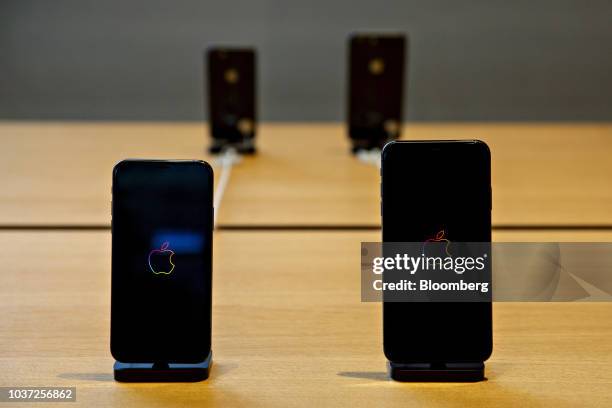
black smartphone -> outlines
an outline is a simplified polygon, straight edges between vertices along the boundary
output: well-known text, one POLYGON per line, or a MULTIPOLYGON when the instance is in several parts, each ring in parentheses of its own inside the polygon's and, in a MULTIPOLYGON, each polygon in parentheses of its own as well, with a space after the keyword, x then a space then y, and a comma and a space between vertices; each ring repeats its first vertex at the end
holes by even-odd
MULTIPOLYGON (((382 228, 383 242, 421 242, 443 239, 452 242, 468 242, 489 243, 491 239, 491 208, 490 151, 484 142, 473 140, 460 141, 402 141, 387 143, 382 152, 381 185, 382 203, 382 228)), ((492 304, 488 302, 383 302, 383 335, 384 353, 389 361, 400 363, 449 363, 484 362, 492 353, 492 304)))
POLYGON ((256 120, 256 65, 255 50, 248 48, 212 48, 207 51, 208 81, 208 97, 209 119, 212 137, 233 143, 239 143, 246 139, 251 139, 255 138, 256 120))
POLYGON ((405 35, 391 35, 355 34, 349 38, 349 52, 348 121, 349 135, 353 143, 353 150, 377 148, 382 148, 385 142, 396 139, 400 136, 402 122, 403 94, 407 47, 407 40, 405 35))
POLYGON ((213 188, 213 169, 204 161, 126 160, 118 163, 113 170, 112 193, 112 274, 111 297, 111 353, 117 361, 128 363, 148 362, 171 363, 196 363, 206 360, 211 348, 213 188))

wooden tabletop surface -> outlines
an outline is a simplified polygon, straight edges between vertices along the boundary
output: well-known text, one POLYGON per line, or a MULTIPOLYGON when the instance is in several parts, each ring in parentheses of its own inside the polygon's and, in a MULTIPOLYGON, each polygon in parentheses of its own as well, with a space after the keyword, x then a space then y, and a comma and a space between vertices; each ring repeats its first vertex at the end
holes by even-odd
MULTIPOLYGON (((405 128, 404 139, 481 139, 489 144, 492 154, 493 224, 497 226, 612 225, 612 187, 612 161, 608 157, 612 149, 612 124, 587 125, 543 124, 410 124, 405 128)), ((257 157, 247 158, 233 170, 232 178, 223 203, 221 225, 355 225, 371 226, 380 224, 379 175, 375 167, 361 162, 347 154, 348 145, 343 126, 336 124, 324 125, 273 125, 263 130, 259 141, 260 153, 257 157)))
MULTIPOLYGON (((612 303, 495 303, 494 308, 494 354, 487 364, 487 382, 472 384, 401 384, 388 380, 382 348, 380 304, 360 302, 359 242, 379 240, 378 231, 219 231, 215 232, 213 335, 214 366, 209 381, 191 384, 121 384, 113 381, 109 341, 110 293, 110 231, 79 231, 78 226, 109 226, 111 168, 118 161, 127 157, 211 159, 205 151, 209 138, 202 123, 88 123, 0 122, 1 158, 0 226, 78 228, 71 231, 0 231, 0 243, 4 254, 0 285, 0 386, 77 386, 77 406, 269 406, 536 406, 612 406, 612 303)), ((612 159, 612 124, 448 124, 409 124, 404 137, 414 139, 475 138, 488 142, 493 155, 494 226, 612 226, 612 159)), ((378 169, 352 157, 342 124, 264 124, 259 129, 257 157, 247 157, 234 167, 220 208, 220 227, 375 227, 379 224, 378 169)), ((542 230, 493 231, 495 241, 612 241, 612 230, 542 230)))
POLYGON ((3 145, 0 163, 3 188, 0 194, 0 225, 40 225, 44 226, 67 225, 89 225, 110 226, 111 179, 113 166, 119 161, 126 158, 208 159, 205 154, 205 135, 203 127, 191 124, 171 123, 72 123, 25 122, 0 122, 0 133, 3 145))
MULTIPOLYGON (((302 406, 453 406, 546 406, 563 407, 612 405, 612 303, 495 303, 494 308, 494 352, 485 369, 488 381, 474 384, 398 383, 388 380, 381 342, 381 309, 378 303, 360 303, 359 242, 379 239, 377 232, 291 232, 287 231, 257 232, 219 231, 215 236, 213 335, 214 364, 209 381, 187 384, 124 384, 113 382, 109 348, 110 234, 106 231, 0 231, 0 244, 5 254, 0 282, 0 386, 77 386, 77 406, 235 406, 297 407, 302 406)), ((495 232, 494 240, 612 240, 612 232, 531 232, 495 232)))
MULTIPOLYGON (((0 226, 109 226, 111 169, 115 162, 128 157, 212 159, 204 152, 209 141, 207 131, 202 123, 139 123, 0 122, 2 190, 0 194, 0 226)), ((433 139, 473 138, 485 140, 491 148, 493 161, 493 223, 497 226, 612 226, 612 220, 612 162, 609 158, 612 147, 612 124, 472 124, 468 123, 426 124, 420 123, 407 125, 403 137, 413 139, 433 139)), ((272 123, 260 125, 258 139, 259 155, 245 158, 234 167, 221 206, 218 224, 223 227, 292 226, 377 226, 379 222, 379 175, 375 166, 362 163, 348 153, 349 147, 343 124, 293 124, 272 123)))

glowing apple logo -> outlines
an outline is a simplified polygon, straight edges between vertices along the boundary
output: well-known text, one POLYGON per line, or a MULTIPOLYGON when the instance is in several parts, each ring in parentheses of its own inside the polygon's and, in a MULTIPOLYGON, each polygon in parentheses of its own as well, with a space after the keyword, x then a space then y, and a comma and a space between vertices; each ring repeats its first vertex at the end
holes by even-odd
POLYGON ((446 231, 442 230, 436 234, 434 238, 427 239, 423 244, 423 250, 422 252, 424 253, 426 243, 429 242, 446 242, 445 249, 446 255, 451 256, 450 252, 449 251, 450 242, 445 236, 445 232, 446 231))
POLYGON ((168 249, 170 243, 166 241, 162 244, 160 249, 156 249, 152 250, 149 254, 148 260, 149 266, 154 275, 167 275, 171 274, 175 267, 175 265, 172 261, 172 257, 174 256, 174 251, 168 249))

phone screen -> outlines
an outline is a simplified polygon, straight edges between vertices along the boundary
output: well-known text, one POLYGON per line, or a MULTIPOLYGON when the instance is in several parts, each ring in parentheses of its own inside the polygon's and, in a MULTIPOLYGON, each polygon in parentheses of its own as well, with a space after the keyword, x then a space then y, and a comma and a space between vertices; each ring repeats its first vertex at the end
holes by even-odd
MULTIPOLYGON (((385 146, 382 155, 382 216, 383 242, 420 242, 440 236, 452 242, 491 242, 490 152, 485 143, 478 141, 417 141, 411 142, 393 142, 385 146)), ((383 302, 383 338, 385 354, 390 361, 410 363, 477 362, 486 360, 492 352, 491 302, 420 303, 412 302, 383 302)))
POLYGON ((211 319, 213 184, 212 168, 207 164, 199 161, 151 161, 129 160, 115 165, 113 177, 111 351, 116 360, 124 362, 198 362, 207 358, 211 344, 211 319))
POLYGON ((355 35, 350 39, 349 60, 349 128, 350 137, 355 140, 368 140, 382 142, 392 139, 397 138, 400 132, 402 117, 402 101, 404 81, 406 39, 403 35, 389 35, 385 36, 365 35, 355 35))
POLYGON ((208 88, 209 118, 212 136, 216 138, 225 139, 232 141, 239 141, 245 138, 254 138, 255 128, 255 53, 252 49, 232 49, 209 49, 208 54, 208 88))

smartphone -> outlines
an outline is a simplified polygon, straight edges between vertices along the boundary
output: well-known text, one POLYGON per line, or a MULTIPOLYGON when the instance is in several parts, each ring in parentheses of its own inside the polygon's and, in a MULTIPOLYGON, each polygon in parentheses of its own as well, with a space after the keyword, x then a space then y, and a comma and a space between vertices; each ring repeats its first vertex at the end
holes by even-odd
POLYGON ((213 187, 213 169, 204 161, 138 160, 126 160, 118 163, 113 169, 112 186, 112 222, 111 353, 116 360, 125 363, 154 362, 165 363, 195 363, 204 361, 211 350, 213 187))
POLYGON ((404 35, 355 34, 349 38, 349 53, 348 120, 349 136, 353 143, 353 150, 377 148, 382 148, 385 142, 399 138, 402 122, 403 94, 407 47, 407 41, 404 35))
POLYGON ((212 138, 228 141, 232 143, 238 143, 246 139, 251 139, 255 138, 256 118, 256 83, 255 50, 248 48, 212 48, 207 51, 208 81, 208 97, 209 119, 212 138))
MULTIPOLYGON (((490 152, 486 144, 478 140, 452 141, 405 141, 391 142, 384 147, 381 160, 382 228, 383 242, 424 242, 442 234, 449 242, 476 242, 489 243, 491 239, 491 207, 490 152)), ((447 363, 484 362, 492 353, 492 307, 490 302, 383 302, 383 337, 384 353, 389 361, 400 363, 447 363)))

